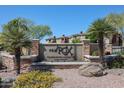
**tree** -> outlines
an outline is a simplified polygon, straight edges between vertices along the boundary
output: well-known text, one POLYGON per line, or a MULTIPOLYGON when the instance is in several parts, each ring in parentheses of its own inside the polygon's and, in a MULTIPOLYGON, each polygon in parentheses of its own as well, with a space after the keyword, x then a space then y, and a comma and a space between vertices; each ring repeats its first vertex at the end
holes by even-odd
POLYGON ((31 36, 33 39, 37 39, 41 40, 42 39, 46 36, 48 36, 52 35, 52 32, 49 26, 45 25, 35 25, 31 27, 31 36))
POLYGON ((20 74, 20 61, 21 51, 22 47, 30 47, 31 45, 31 40, 30 40, 28 35, 27 32, 29 31, 29 27, 28 27, 29 25, 27 21, 26 23, 26 20, 22 18, 18 18, 11 20, 11 21, 4 25, 3 26, 3 31, 0 36, 0 39, 2 43, 3 44, 5 49, 10 52, 14 54, 15 55, 15 59, 16 67, 15 67, 17 75, 20 74))
MULTIPOLYGON (((35 39, 39 39, 40 41, 46 36, 51 36, 52 34, 52 32, 49 26, 45 25, 34 25, 33 26, 32 25, 30 29, 30 33, 29 33, 31 38, 35 39)), ((38 61, 41 61, 41 57, 40 54, 41 52, 39 48, 39 52, 38 61)), ((40 49, 40 46, 39 47, 40 49)))
POLYGON ((124 38, 124 14, 118 14, 112 13, 108 15, 107 15, 105 19, 106 22, 117 29, 117 31, 121 33, 122 35, 123 40, 124 38))
POLYGON ((76 38, 75 37, 72 41, 72 43, 81 43, 80 39, 76 38))
POLYGON ((95 21, 91 24, 91 25, 88 30, 88 35, 95 35, 98 41, 99 48, 100 60, 103 65, 104 65, 104 58, 103 60, 104 54, 104 36, 108 35, 109 33, 109 35, 116 32, 114 31, 117 29, 114 28, 106 22, 105 23, 105 19, 99 19, 95 21))
POLYGON ((95 34, 93 34, 87 35, 86 33, 86 39, 89 39, 91 43, 97 43, 97 38, 95 34))

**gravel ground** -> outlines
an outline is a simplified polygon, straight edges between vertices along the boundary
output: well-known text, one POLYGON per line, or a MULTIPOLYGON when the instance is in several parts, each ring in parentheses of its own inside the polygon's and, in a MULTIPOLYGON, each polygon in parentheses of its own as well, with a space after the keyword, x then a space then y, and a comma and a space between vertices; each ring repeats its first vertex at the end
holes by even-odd
MULTIPOLYGON (((4 70, 0 70, 0 77, 4 79, 9 78, 16 78, 16 71, 14 70, 6 70, 8 71, 4 70)), ((21 67, 21 73, 24 73, 28 71, 28 67, 27 69, 23 68, 23 70, 21 67)))
POLYGON ((14 71, 3 72, 5 71, 1 72, 0 71, 0 76, 2 79, 11 78, 15 78, 16 76, 16 72, 14 71))
POLYGON ((107 70, 108 74, 104 76, 100 77, 88 77, 80 76, 78 73, 78 69, 55 69, 52 71, 54 71, 53 73, 59 77, 61 77, 63 81, 61 82, 54 83, 54 86, 52 87, 57 88, 123 88, 124 86, 124 69, 115 69, 107 70))
MULTIPOLYGON (((53 69, 53 73, 57 76, 61 78, 62 78, 62 82, 58 82, 54 83, 53 88, 124 88, 124 69, 115 69, 107 70, 108 74, 104 76, 100 77, 88 77, 80 76, 78 73, 78 69, 53 69)), ((0 77, 4 78, 8 78, 15 77, 15 71, 11 71, 9 72, 0 72, 0 77)))

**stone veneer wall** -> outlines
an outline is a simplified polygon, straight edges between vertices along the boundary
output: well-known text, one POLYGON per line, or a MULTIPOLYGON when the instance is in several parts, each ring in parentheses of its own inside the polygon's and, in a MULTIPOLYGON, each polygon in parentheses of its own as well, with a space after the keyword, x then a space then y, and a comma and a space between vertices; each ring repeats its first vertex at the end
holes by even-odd
POLYGON ((31 55, 39 55, 39 51, 40 41, 37 39, 33 39, 32 42, 31 55))
POLYGON ((90 55, 90 50, 91 52, 90 47, 90 40, 86 39, 82 41, 83 43, 83 54, 84 52, 83 56, 86 55, 90 55))
MULTIPOLYGON (((38 60, 37 59, 39 52, 39 40, 35 40, 37 39, 33 40, 32 41, 32 48, 29 50, 31 51, 30 55, 22 56, 21 57, 21 62, 20 65, 21 63, 21 68, 26 67, 24 66, 29 65, 33 62, 38 60)), ((9 53, 5 52, 1 52, 1 56, 3 64, 8 68, 6 69, 10 69, 13 70, 15 65, 15 59, 14 55, 10 55, 9 53)))
MULTIPOLYGON (((15 65, 15 59, 14 55, 11 55, 7 53, 1 53, 3 65, 7 67, 7 69, 12 70, 14 69, 15 65)), ((21 63, 21 68, 25 67, 31 64, 32 62, 37 60, 37 56, 36 55, 33 55, 29 56, 21 56, 21 60, 20 65, 21 63)))
MULTIPOLYGON (((94 51, 98 51, 99 50, 98 43, 90 43, 90 53, 91 55, 94 51)), ((112 44, 106 44, 105 47, 105 52, 109 52, 112 53, 112 44)))
MULTIPOLYGON (((83 40, 83 41, 82 43, 74 44, 67 44, 69 43, 61 44, 42 44, 46 46, 46 49, 50 47, 53 48, 57 48, 54 46, 58 45, 67 46, 71 46, 76 47, 76 54, 77 61, 83 61, 84 57, 84 55, 90 55, 92 51, 93 52, 94 50, 98 50, 98 44, 93 44, 89 42, 91 41, 87 40, 83 40)), ((32 48, 30 50, 30 55, 26 56, 22 56, 21 59, 21 67, 24 67, 26 65, 30 65, 32 62, 37 60, 38 59, 39 51, 40 47, 39 49, 40 44, 39 46, 40 43, 39 40, 36 39, 32 41, 32 48)), ((6 54, 8 53, 3 53, 2 56, 3 63, 7 66, 8 69, 14 69, 14 56, 12 55, 6 54)), ((110 51, 111 53, 112 48, 110 44, 106 46, 105 51, 110 51)), ((40 58, 44 52, 44 51, 41 50, 40 53, 40 58)), ((47 53, 50 55, 55 56, 54 54, 49 54, 49 52, 47 53)), ((75 51, 75 50, 72 50, 72 52, 75 51)), ((43 55, 46 56, 46 55, 47 54, 43 55)))
POLYGON ((107 51, 111 53, 112 53, 112 44, 106 44, 105 49, 106 53, 107 51))
POLYGON ((94 51, 98 51, 99 50, 98 43, 90 43, 90 54, 91 56, 94 51))
POLYGON ((14 68, 14 57, 8 54, 2 53, 1 54, 2 58, 1 56, 3 64, 3 65, 7 67, 7 69, 9 69, 13 70, 14 68))

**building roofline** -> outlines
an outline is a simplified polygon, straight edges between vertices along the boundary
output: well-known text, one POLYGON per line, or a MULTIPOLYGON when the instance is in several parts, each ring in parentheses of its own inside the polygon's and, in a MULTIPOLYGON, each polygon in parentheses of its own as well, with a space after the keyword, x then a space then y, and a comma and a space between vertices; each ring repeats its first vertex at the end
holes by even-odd
MULTIPOLYGON (((85 33, 81 33, 83 34, 78 33, 80 34, 75 34, 68 36, 66 36, 64 37, 71 38, 75 36, 85 36, 87 34, 85 33)), ((61 36, 62 37, 57 37, 56 39, 61 39, 63 37, 61 36)), ((53 37, 51 38, 45 39, 47 40, 54 39, 53 37)))

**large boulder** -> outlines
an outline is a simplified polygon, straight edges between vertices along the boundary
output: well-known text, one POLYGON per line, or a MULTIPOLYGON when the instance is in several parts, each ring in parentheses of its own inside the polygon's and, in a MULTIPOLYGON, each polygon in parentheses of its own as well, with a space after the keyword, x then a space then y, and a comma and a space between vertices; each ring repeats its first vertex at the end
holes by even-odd
POLYGON ((83 76, 89 77, 93 77, 96 76, 96 77, 104 75, 104 69, 102 65, 97 63, 91 63, 87 64, 83 64, 80 68, 79 66, 79 74, 83 76))

